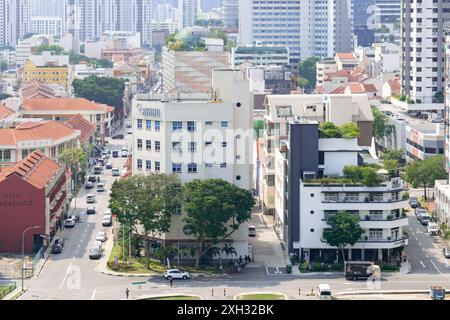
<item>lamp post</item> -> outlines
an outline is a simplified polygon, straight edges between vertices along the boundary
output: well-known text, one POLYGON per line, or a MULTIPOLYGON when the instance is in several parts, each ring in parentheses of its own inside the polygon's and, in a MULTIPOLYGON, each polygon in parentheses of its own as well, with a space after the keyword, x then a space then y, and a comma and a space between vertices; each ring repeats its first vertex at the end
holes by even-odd
POLYGON ((33 226, 25 229, 22 234, 22 272, 21 283, 22 293, 24 290, 24 238, 27 231, 40 228, 40 226, 33 226))

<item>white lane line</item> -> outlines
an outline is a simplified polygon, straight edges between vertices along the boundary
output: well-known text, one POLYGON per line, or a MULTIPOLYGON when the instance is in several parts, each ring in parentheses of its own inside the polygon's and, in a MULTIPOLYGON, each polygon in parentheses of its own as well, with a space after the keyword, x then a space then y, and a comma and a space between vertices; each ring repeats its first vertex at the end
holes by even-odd
POLYGON ((426 268, 425 263, 424 265, 423 261, 420 261, 420 265, 421 264, 423 268, 426 268))
POLYGON ((90 299, 90 300, 94 300, 96 293, 97 288, 95 288, 90 299))
POLYGON ((431 263, 435 268, 438 272, 439 274, 443 274, 441 272, 437 267, 431 259, 430 261, 431 263))

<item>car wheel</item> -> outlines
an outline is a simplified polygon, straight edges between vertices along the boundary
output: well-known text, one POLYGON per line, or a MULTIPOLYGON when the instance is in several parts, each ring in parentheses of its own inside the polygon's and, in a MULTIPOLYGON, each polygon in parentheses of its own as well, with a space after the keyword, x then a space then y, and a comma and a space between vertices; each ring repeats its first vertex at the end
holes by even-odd
POLYGON ((183 277, 183 280, 187 280, 188 278, 185 274, 183 277))

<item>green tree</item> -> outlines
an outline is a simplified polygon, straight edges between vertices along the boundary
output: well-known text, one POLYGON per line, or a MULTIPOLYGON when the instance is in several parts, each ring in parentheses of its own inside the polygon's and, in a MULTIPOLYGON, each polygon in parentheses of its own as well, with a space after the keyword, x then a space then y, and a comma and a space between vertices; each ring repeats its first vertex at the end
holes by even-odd
POLYGON ((76 97, 86 98, 88 100, 116 107, 115 108, 121 109, 123 105, 123 99, 125 87, 125 83, 124 80, 111 77, 98 77, 94 75, 82 80, 76 78, 73 82, 74 93, 76 97))
POLYGON ((382 156, 382 159, 387 160, 395 160, 399 163, 403 163, 404 162, 403 155, 404 157, 404 152, 403 150, 399 150, 389 149, 384 152, 382 156))
POLYGON ((137 234, 141 235, 145 239, 146 243, 145 250, 146 252, 148 267, 150 263, 149 257, 151 241, 159 234, 169 231, 171 220, 171 215, 176 212, 177 207, 181 205, 181 183, 178 177, 173 175, 157 174, 151 174, 147 176, 139 175, 121 180, 116 180, 111 190, 110 210, 117 215, 119 222, 128 226, 137 234))
POLYGON ((436 92, 435 97, 437 103, 444 103, 444 95, 442 91, 438 91, 440 92, 436 92))
POLYGON ((393 159, 387 159, 389 160, 384 160, 383 166, 385 170, 389 171, 390 172, 394 170, 398 169, 399 165, 398 161, 393 159))
POLYGON ((55 45, 41 44, 43 45, 38 46, 36 50, 37 54, 41 54, 45 51, 54 51, 56 55, 60 55, 65 53, 63 48, 61 46, 55 45))
POLYGON ((184 185, 183 190, 183 196, 185 200, 185 207, 187 215, 184 219, 186 226, 191 232, 197 243, 196 260, 196 267, 199 267, 200 260, 209 248, 204 249, 206 240, 213 246, 230 237, 237 230, 241 224, 250 219, 250 215, 254 202, 253 196, 250 191, 239 188, 221 179, 211 179, 207 180, 195 180, 184 185))
POLYGON ((329 228, 325 228, 323 232, 323 237, 326 242, 331 246, 338 248, 341 252, 343 261, 345 262, 345 255, 344 250, 346 246, 353 246, 361 237, 365 233, 364 229, 359 224, 360 219, 358 215, 353 215, 345 211, 341 211, 337 213, 330 216, 327 221, 329 228))
POLYGON ((408 182, 412 184, 414 188, 421 187, 424 189, 424 198, 427 199, 427 188, 431 188, 434 187, 435 181, 447 178, 447 173, 445 169, 445 158, 441 155, 437 155, 428 158, 422 161, 413 161, 407 164, 405 171, 405 178, 408 182))
POLYGON ((88 156, 85 151, 81 148, 73 148, 69 149, 65 149, 60 156, 60 160, 66 167, 70 168, 72 175, 72 180, 77 188, 78 181, 79 183, 78 177, 79 173, 84 173, 87 167, 88 156))
POLYGON ((348 123, 343 125, 339 127, 331 122, 325 122, 320 124, 320 138, 338 138, 351 139, 359 137, 360 133, 360 129, 353 123, 348 123))
POLYGON ((311 88, 311 86, 310 81, 305 78, 301 77, 297 77, 294 79, 297 87, 304 88, 311 88))
POLYGON ((373 128, 373 136, 377 139, 381 139, 389 135, 394 132, 394 128, 396 128, 391 124, 390 124, 386 115, 381 112, 374 106, 372 106, 372 112, 374 117, 373 128))
POLYGON ((343 138, 348 139, 358 138, 360 135, 360 130, 358 127, 358 126, 351 122, 352 123, 346 123, 339 127, 340 130, 343 138))
POLYGON ((299 76, 302 78, 306 79, 309 83, 308 87, 304 88, 310 90, 315 89, 316 85, 316 63, 321 59, 314 57, 310 57, 301 62, 299 66, 299 76))
POLYGON ((230 256, 237 256, 237 253, 234 247, 228 244, 224 244, 224 245, 221 250, 221 252, 225 254, 227 257, 230 256))

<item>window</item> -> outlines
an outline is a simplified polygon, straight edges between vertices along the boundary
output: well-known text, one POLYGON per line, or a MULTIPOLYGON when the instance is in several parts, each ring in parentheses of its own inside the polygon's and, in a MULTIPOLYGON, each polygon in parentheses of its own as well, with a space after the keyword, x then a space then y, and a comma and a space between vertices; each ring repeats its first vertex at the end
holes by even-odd
POLYGON ((137 147, 138 149, 142 149, 142 139, 137 139, 137 147))
POLYGON ((181 173, 182 171, 182 164, 180 163, 172 163, 172 172, 175 173, 181 173))
POLYGON ((142 160, 141 159, 137 159, 137 167, 140 171, 142 168, 142 160))
POLYGON ((189 152, 196 152, 197 144, 196 142, 189 142, 188 144, 188 148, 189 152))
POLYGON ((222 168, 226 168, 227 166, 227 164, 225 163, 221 163, 220 166, 222 168))
POLYGON ((187 127, 189 132, 195 132, 196 130, 196 123, 191 121, 187 122, 187 127))
POLYGON ((208 121, 204 123, 206 124, 205 125, 209 126, 213 125, 213 122, 212 121, 208 121))
POLYGON ((197 164, 195 163, 192 163, 188 164, 188 173, 197 173, 197 164))
POLYGON ((175 151, 181 151, 181 142, 177 141, 178 142, 172 142, 172 150, 175 151))
POLYGON ((359 193, 346 193, 345 196, 345 201, 350 202, 358 202, 359 200, 359 193))
POLYGON ((160 150, 160 141, 155 141, 155 151, 159 152, 160 150))
POLYGON ((146 120, 146 128, 147 130, 151 130, 151 120, 146 120))
POLYGON ((222 147, 227 147, 227 142, 222 142, 222 147))
POLYGON ((155 131, 159 132, 160 130, 160 121, 155 121, 155 131))
POLYGON ((337 202, 339 199, 339 194, 337 193, 325 193, 325 201, 330 202, 337 202))
POLYGON ((137 129, 142 129, 142 119, 138 119, 137 122, 137 129))
POLYGON ((147 171, 151 170, 151 161, 147 160, 146 163, 146 169, 147 171))
POLYGON ((223 128, 227 128, 228 126, 228 122, 226 121, 222 121, 221 124, 222 129, 223 128))
POLYGON ((377 220, 375 221, 383 220, 383 211, 371 211, 373 210, 369 211, 369 216, 370 220, 377 220))
POLYGON ((151 150, 151 140, 146 140, 146 150, 151 150))
POLYGON ((155 171, 158 172, 160 171, 160 162, 159 161, 155 161, 155 171))
POLYGON ((172 130, 175 131, 181 131, 182 129, 182 122, 180 121, 176 121, 172 122, 172 130))

